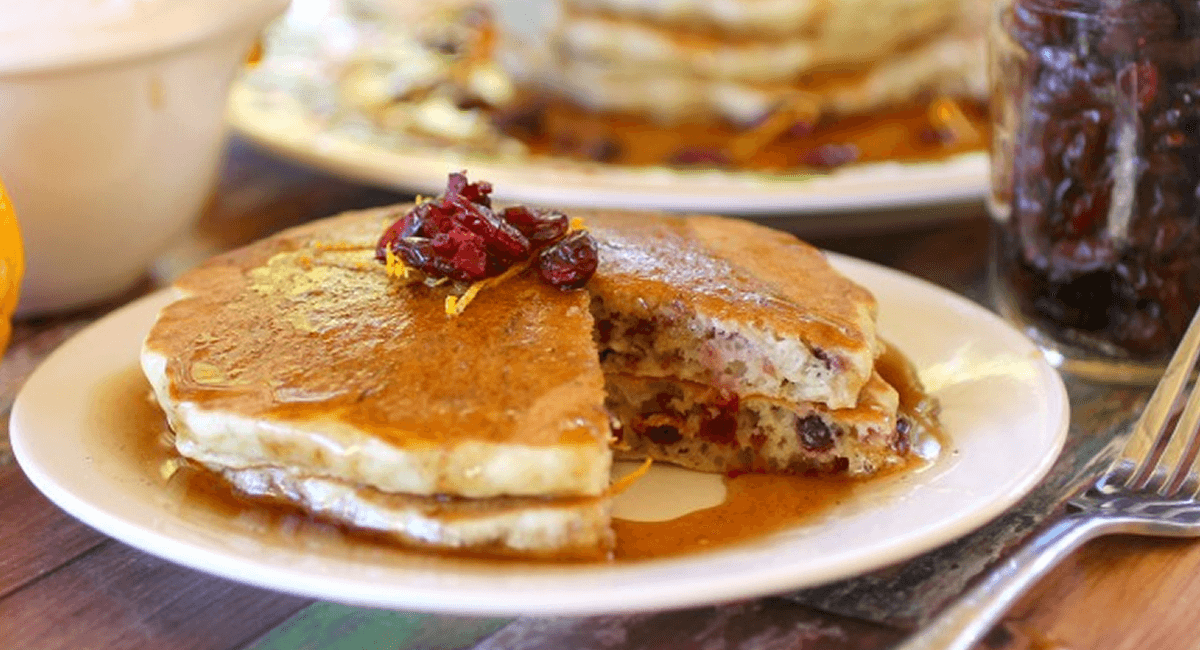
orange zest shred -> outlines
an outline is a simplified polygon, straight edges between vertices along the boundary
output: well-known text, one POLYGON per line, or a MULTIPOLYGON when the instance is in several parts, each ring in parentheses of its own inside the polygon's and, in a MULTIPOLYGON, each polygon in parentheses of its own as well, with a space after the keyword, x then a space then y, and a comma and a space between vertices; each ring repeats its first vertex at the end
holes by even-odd
POLYGON ((951 99, 943 97, 931 103, 927 110, 927 118, 934 128, 948 135, 952 142, 960 142, 975 141, 981 138, 981 134, 965 114, 959 104, 951 99))
POLYGON ((608 489, 608 494, 614 496, 624 492, 648 472, 653 462, 653 458, 647 457, 640 467, 614 482, 608 489))
POLYGON ((519 274, 531 266, 533 262, 533 256, 518 264, 515 264, 498 276, 488 278, 472 283, 461 296, 449 295, 445 301, 445 313, 449 316, 456 316, 462 313, 470 302, 484 289, 495 286, 519 274))
POLYGON ((386 260, 386 271, 387 275, 407 281, 413 279, 413 270, 404 263, 402 259, 393 253, 391 249, 385 250, 386 260))
POLYGON ((786 98, 761 124, 733 139, 730 146, 730 153, 735 161, 746 162, 798 122, 815 123, 820 116, 820 106, 814 96, 808 93, 796 93, 786 98))

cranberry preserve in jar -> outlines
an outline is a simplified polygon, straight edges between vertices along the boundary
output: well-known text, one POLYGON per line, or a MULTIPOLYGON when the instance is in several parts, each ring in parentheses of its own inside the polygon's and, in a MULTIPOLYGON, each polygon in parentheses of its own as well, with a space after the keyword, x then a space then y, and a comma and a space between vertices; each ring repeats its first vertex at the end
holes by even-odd
POLYGON ((1200 2, 1176 0, 1001 0, 992 23, 991 54, 993 131, 991 212, 996 226, 993 285, 1000 309, 1023 326, 1064 369, 1104 376, 1117 367, 1115 379, 1151 379, 1175 348, 1200 301, 1200 2))

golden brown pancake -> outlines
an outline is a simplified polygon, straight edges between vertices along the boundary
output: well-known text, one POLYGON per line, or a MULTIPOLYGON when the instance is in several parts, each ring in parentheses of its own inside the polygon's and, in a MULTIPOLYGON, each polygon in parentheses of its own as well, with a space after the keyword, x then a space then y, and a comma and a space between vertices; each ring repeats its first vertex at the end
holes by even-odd
POLYGON ((447 289, 392 281, 374 258, 375 241, 396 215, 391 209, 342 216, 298 228, 211 261, 178 280, 183 299, 165 307, 144 345, 144 366, 171 418, 183 455, 225 467, 286 466, 308 474, 333 477, 393 492, 481 497, 500 495, 598 495, 607 488, 609 419, 603 408, 603 379, 591 338, 592 325, 586 292, 563 292, 527 275, 512 279, 500 290, 483 292, 462 315, 450 319, 443 308, 447 289))
POLYGON ((600 246, 600 267, 587 288, 592 293, 602 355, 606 369, 636 375, 680 378, 743 395, 758 395, 796 402, 819 402, 838 409, 855 406, 880 351, 875 329, 876 304, 872 294, 835 271, 820 251, 790 235, 744 221, 705 216, 653 217, 642 214, 604 213, 585 217, 600 246))
POLYGON ((532 556, 604 555, 613 545, 610 523, 611 415, 623 418, 621 453, 652 456, 704 471, 825 471, 865 476, 896 461, 896 391, 871 373, 877 351, 872 296, 831 269, 821 253, 785 234, 731 219, 597 213, 580 215, 599 242, 601 266, 584 290, 562 291, 543 282, 530 270, 483 289, 459 316, 447 315, 448 284, 405 283, 390 276, 373 255, 379 237, 408 205, 344 214, 293 229, 209 261, 177 281, 178 300, 164 307, 143 346, 142 366, 169 418, 179 453, 220 473, 244 493, 288 500, 335 521, 385 532, 408 544, 532 556), (703 439, 705 413, 725 408, 742 423, 733 435, 738 442, 706 455, 697 446, 633 445, 649 420, 673 418, 682 439, 703 439), (671 408, 645 408, 672 385, 683 398, 671 408), (829 441, 803 429, 810 415, 829 431, 829 441))

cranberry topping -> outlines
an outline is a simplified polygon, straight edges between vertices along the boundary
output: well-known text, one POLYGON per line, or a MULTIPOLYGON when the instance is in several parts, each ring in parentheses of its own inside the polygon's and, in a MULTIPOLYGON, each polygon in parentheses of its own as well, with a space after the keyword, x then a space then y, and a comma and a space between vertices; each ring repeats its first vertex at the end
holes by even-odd
POLYGON ((566 215, 556 211, 540 210, 523 206, 513 206, 504 209, 501 214, 501 218, 510 224, 524 235, 532 245, 537 246, 556 241, 566 235, 569 229, 569 220, 566 215))
POLYGON ((508 207, 498 212, 492 209, 490 195, 493 187, 487 182, 469 183, 465 173, 451 173, 445 193, 437 198, 417 205, 388 228, 378 242, 375 258, 385 262, 389 251, 407 266, 434 278, 449 278, 457 281, 472 282, 499 275, 537 253, 535 263, 542 279, 563 290, 581 287, 594 273, 598 264, 596 241, 584 231, 571 232, 569 219, 562 213, 519 206, 508 207))
POLYGON ((809 451, 826 451, 833 448, 835 434, 826 422, 816 414, 796 419, 795 429, 802 445, 809 451))
POLYGON ((448 179, 447 188, 445 196, 459 196, 473 203, 490 208, 491 204, 489 195, 493 189, 490 183, 483 181, 475 183, 469 183, 464 172, 450 174, 448 179))
POLYGON ((578 288, 587 282, 596 271, 598 264, 597 246, 595 240, 586 231, 576 231, 543 250, 538 256, 538 271, 543 280, 555 286, 566 289, 578 288))

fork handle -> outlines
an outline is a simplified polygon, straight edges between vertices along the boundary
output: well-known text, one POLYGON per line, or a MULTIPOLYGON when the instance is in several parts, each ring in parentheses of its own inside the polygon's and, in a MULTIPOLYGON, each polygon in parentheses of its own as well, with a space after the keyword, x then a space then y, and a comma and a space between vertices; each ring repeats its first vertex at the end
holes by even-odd
POLYGON ((1061 560, 1084 543, 1100 534, 1105 526, 1106 521, 1081 513, 1068 515, 1044 531, 1022 544, 1014 554, 997 566, 978 583, 926 625, 892 650, 968 650, 987 633, 1016 600, 1061 560))

